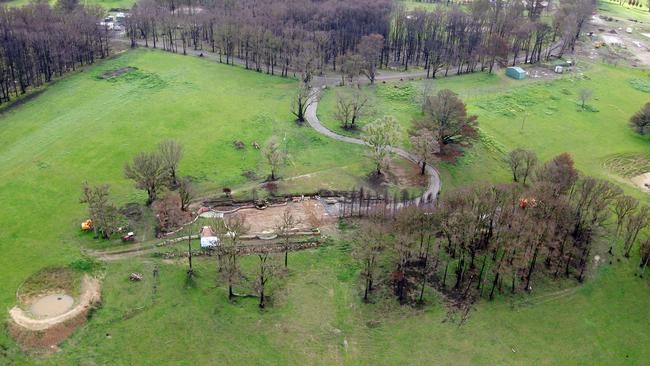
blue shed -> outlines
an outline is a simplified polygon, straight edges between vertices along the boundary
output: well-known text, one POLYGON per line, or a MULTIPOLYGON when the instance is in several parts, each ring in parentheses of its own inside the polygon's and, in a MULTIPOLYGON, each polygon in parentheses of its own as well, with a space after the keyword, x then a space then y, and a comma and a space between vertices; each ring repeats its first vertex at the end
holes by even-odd
POLYGON ((512 67, 508 67, 506 70, 506 75, 515 79, 522 80, 520 79, 525 79, 527 74, 525 70, 523 68, 516 66, 512 67))

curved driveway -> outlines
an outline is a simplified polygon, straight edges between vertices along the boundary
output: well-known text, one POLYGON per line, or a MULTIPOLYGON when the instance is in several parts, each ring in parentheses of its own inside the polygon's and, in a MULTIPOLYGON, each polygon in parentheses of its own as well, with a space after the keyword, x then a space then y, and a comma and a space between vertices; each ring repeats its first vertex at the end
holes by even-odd
MULTIPOLYGON (((320 121, 317 116, 318 98, 321 88, 312 88, 311 102, 308 107, 305 114, 306 120, 311 127, 318 132, 328 137, 339 141, 362 145, 367 145, 363 140, 352 137, 340 135, 325 127, 320 121)), ((420 198, 423 200, 435 200, 440 192, 441 184, 439 173, 432 165, 427 164, 425 170, 428 177, 428 184, 426 190, 420 198)), ((419 159, 413 154, 399 147, 390 147, 391 152, 404 158, 416 164, 420 163, 419 159)), ((386 79, 391 78, 406 78, 416 76, 415 74, 405 74, 387 76, 386 79)), ((379 76, 376 80, 385 80, 379 76)))

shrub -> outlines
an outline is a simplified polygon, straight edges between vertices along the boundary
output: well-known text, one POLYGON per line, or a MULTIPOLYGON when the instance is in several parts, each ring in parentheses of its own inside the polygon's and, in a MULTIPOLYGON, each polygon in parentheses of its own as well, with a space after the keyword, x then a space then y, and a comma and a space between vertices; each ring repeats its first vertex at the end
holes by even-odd
POLYGON ((70 263, 69 267, 74 270, 84 272, 91 272, 101 267, 101 263, 96 260, 96 259, 88 257, 77 259, 70 263))
POLYGON ((640 91, 647 93, 650 93, 650 83, 647 82, 641 79, 635 78, 627 80, 633 88, 640 91))

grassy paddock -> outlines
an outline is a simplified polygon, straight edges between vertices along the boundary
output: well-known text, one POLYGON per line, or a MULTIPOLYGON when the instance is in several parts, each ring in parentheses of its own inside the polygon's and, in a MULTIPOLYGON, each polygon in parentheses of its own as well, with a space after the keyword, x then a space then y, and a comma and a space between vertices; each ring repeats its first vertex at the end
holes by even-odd
MULTIPOLYGON (((81 183, 86 180, 93 184, 108 183, 115 203, 144 202, 146 196, 123 177, 123 166, 139 151, 152 149, 163 139, 174 138, 185 146, 185 156, 180 165, 180 174, 193 176, 201 194, 220 192, 222 187, 256 187, 270 171, 259 151, 250 146, 254 140, 262 144, 273 134, 286 139, 291 158, 288 166, 280 172, 284 178, 293 178, 279 185, 280 192, 314 191, 319 188, 345 189, 361 185, 363 173, 373 170, 364 155, 362 147, 330 140, 305 127, 296 126, 289 112, 290 99, 298 84, 293 80, 263 75, 197 58, 141 49, 93 66, 59 81, 34 98, 12 108, 6 108, 0 116, 0 201, 4 202, 0 216, 0 279, 0 307, 7 309, 16 303, 15 290, 26 278, 45 267, 67 265, 80 256, 80 249, 87 244, 98 247, 89 236, 79 233, 79 224, 86 214, 86 208, 79 203, 81 183), (96 77, 107 71, 128 66, 137 67, 136 71, 108 80, 96 77), (232 144, 238 140, 245 142, 246 148, 238 151, 232 144), (255 173, 255 182, 242 174, 248 171, 255 173), (323 172, 322 180, 310 176, 313 172, 323 172)), ((0 345, 9 347, 11 343, 4 332, 0 336, 0 345)))
MULTIPOLYGON (((564 152, 572 153, 578 167, 583 173, 617 182, 629 193, 645 200, 649 198, 631 186, 627 177, 619 172, 616 164, 611 164, 612 157, 632 155, 641 160, 650 160, 650 138, 640 136, 627 126, 629 117, 647 101, 648 94, 638 87, 639 81, 650 82, 650 75, 647 71, 627 69, 583 62, 578 73, 563 76, 554 80, 541 80, 527 79, 522 82, 505 77, 501 71, 496 75, 476 74, 437 79, 394 82, 363 88, 377 107, 375 112, 361 119, 360 127, 382 114, 393 114, 402 126, 402 143, 408 147, 408 130, 413 120, 421 115, 418 106, 421 93, 427 83, 433 91, 448 88, 459 94, 467 104, 469 113, 478 115, 479 139, 456 164, 441 163, 444 187, 452 187, 476 181, 502 181, 510 179, 503 157, 508 151, 520 147, 533 149, 543 161, 564 152), (593 90, 593 96, 584 112, 578 103, 578 91, 583 88, 593 90)), ((334 117, 337 93, 350 93, 350 89, 341 87, 328 89, 319 106, 319 116, 328 127, 341 133, 358 134, 354 131, 344 131, 334 117)))
MULTIPOLYGON (((70 364, 166 364, 187 365, 223 362, 234 365, 367 364, 461 364, 639 364, 650 355, 645 345, 650 340, 646 331, 649 295, 644 281, 633 277, 626 263, 607 265, 584 286, 576 288, 558 287, 552 284, 516 298, 503 298, 478 304, 465 324, 459 328, 457 314, 449 319, 445 307, 430 293, 426 294, 430 302, 421 309, 397 306, 392 300, 381 300, 369 305, 361 303, 361 284, 357 282, 358 267, 349 260, 349 243, 337 240, 322 248, 290 254, 290 274, 282 289, 274 293, 272 308, 260 313, 256 298, 241 298, 232 303, 227 302, 227 289, 222 286, 215 287, 215 259, 195 259, 196 280, 188 284, 185 278, 187 260, 161 261, 156 259, 132 260, 109 264, 105 277, 103 306, 91 320, 62 345, 62 351, 45 358, 27 359, 16 353, 18 363, 26 362, 43 365, 70 364), (142 282, 129 282, 128 275, 135 270, 146 275, 142 282), (160 279, 156 282, 152 275, 154 266, 159 266, 160 279)), ((241 260, 248 279, 252 280, 258 259, 252 255, 241 260)), ((239 286, 237 292, 248 293, 250 288, 239 286)))
MULTIPOLYGON (((641 364, 649 358, 647 320, 650 315, 648 282, 632 275, 637 259, 603 265, 585 285, 567 290, 565 284, 540 282, 532 294, 478 303, 468 322, 460 328, 433 293, 426 294, 431 303, 420 309, 397 306, 391 299, 364 306, 360 301, 359 267, 350 259, 350 243, 334 238, 321 248, 290 254, 290 277, 272 299, 273 307, 259 312, 256 298, 242 298, 229 304, 223 284, 217 283, 215 259, 196 259, 197 280, 186 282, 186 260, 163 261, 152 256, 105 264, 102 307, 57 352, 44 358, 22 353, 4 330, 0 331, 0 363, 48 365, 137 364, 199 365, 220 363, 238 365, 383 364, 641 364), (144 273, 144 281, 134 283, 127 280, 131 271, 144 273), (159 279, 153 278, 154 267, 159 267, 159 279)), ((40 96, 0 115, 0 198, 2 202, 0 240, 0 307, 6 309, 16 304, 15 289, 32 274, 45 267, 69 265, 91 239, 77 231, 86 210, 77 201, 82 180, 110 183, 117 203, 143 202, 145 197, 122 177, 122 167, 137 151, 151 149, 163 138, 177 138, 187 149, 179 172, 194 176, 202 193, 226 186, 234 188, 255 184, 241 175, 247 169, 262 177, 269 171, 260 154, 249 146, 254 139, 261 143, 273 133, 288 139, 292 162, 281 175, 295 178, 283 190, 301 189, 331 178, 331 184, 346 188, 359 181, 359 172, 370 170, 361 147, 331 141, 293 123, 286 107, 297 83, 191 57, 139 49, 59 81, 40 96), (136 66, 138 71, 110 81, 96 78, 105 71, 128 66, 136 66), (233 140, 245 141, 246 150, 233 149, 233 140)), ((499 76, 471 75, 437 81, 436 87, 451 87, 467 99, 471 111, 479 115, 481 138, 457 164, 442 170, 445 187, 477 180, 506 181, 509 175, 500 160, 504 151, 519 146, 534 148, 543 160, 565 150, 573 153, 580 170, 601 177, 616 176, 602 164, 614 154, 648 155, 648 140, 637 136, 625 126, 628 116, 646 101, 646 94, 631 87, 627 78, 648 78, 647 74, 591 64, 584 79, 520 84, 499 76), (595 99, 589 104, 600 112, 577 112, 576 92, 579 87, 594 88, 595 99), (531 112, 522 132, 519 107, 531 112)), ((407 128, 409 114, 417 113, 410 100, 394 100, 377 92, 380 108, 399 110, 406 107, 401 123, 407 128)), ((258 258, 253 256, 242 259, 248 285, 237 287, 238 292, 249 293, 258 258)))

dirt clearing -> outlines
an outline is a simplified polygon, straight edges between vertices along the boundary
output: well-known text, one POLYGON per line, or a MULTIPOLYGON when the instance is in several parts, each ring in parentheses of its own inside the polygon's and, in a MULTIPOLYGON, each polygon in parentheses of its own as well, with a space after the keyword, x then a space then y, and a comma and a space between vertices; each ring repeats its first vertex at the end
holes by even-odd
MULTIPOLYGON (((303 230, 310 230, 333 221, 336 219, 327 213, 322 203, 314 199, 305 198, 302 202, 290 202, 285 205, 272 206, 262 210, 251 208, 238 210, 237 215, 246 215, 246 222, 249 227, 249 233, 254 234, 274 231, 281 222, 282 216, 287 209, 290 210, 295 219, 298 221, 294 229, 303 230)), ((226 214, 226 219, 233 214, 226 214)))
POLYGON ((650 193, 650 172, 648 172, 631 178, 631 181, 642 191, 646 193, 650 193))

